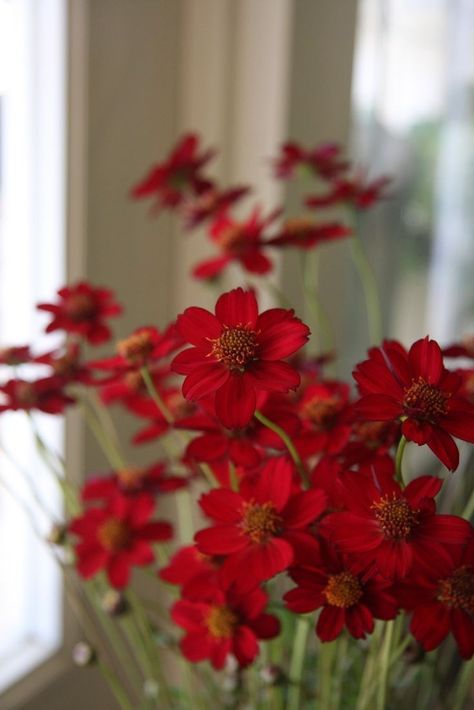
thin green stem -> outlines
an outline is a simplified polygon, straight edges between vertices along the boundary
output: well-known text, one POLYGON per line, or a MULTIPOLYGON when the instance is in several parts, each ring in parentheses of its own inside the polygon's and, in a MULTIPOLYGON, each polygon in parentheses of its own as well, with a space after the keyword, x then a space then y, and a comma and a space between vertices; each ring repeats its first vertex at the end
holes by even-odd
POLYGON ((91 431, 109 463, 114 470, 122 470, 127 468, 126 461, 116 445, 107 434, 103 427, 90 403, 86 400, 82 400, 83 410, 87 425, 91 431))
POLYGON ((110 688, 122 710, 133 710, 133 706, 128 698, 124 688, 113 671, 107 666, 99 660, 98 666, 101 673, 108 683, 110 688))
POLYGON ((307 640, 310 625, 307 620, 300 617, 297 621, 289 672, 291 685, 289 689, 287 707, 288 710, 299 710, 300 704, 301 689, 307 640))
POLYGON ((453 702, 451 706, 452 710, 461 710, 465 706, 468 694, 474 679, 474 657, 464 664, 461 669, 454 694, 453 702))
POLYGON ((318 263, 312 263, 310 255, 303 253, 301 257, 301 263, 303 279, 303 284, 306 301, 311 312, 316 326, 320 328, 322 345, 321 350, 327 350, 332 351, 334 347, 335 337, 330 319, 325 309, 322 304, 317 291, 317 279, 318 263))
POLYGON ((407 441, 406 437, 402 435, 398 444, 396 452, 395 461, 395 467, 396 469, 395 474, 396 478, 402 487, 404 487, 404 480, 403 476, 402 467, 403 457, 407 441))
POLYGON ((462 512, 461 516, 467 520, 470 520, 472 516, 474 513, 474 488, 467 503, 463 511, 462 512))
POLYGON ((279 436, 285 445, 300 474, 303 481, 306 485, 309 485, 308 475, 300 456, 292 440, 284 430, 284 429, 269 419, 258 410, 256 410, 254 416, 259 421, 265 426, 279 436))
POLYGON ((386 706, 387 692, 389 684, 389 675, 390 665, 394 627, 394 621, 390 621, 386 623, 381 656, 380 679, 377 696, 377 710, 385 710, 386 706))
POLYGON ((354 220, 354 231, 353 235, 349 240, 352 258, 359 275, 364 292, 367 314, 369 334, 371 344, 377 344, 381 342, 383 336, 382 319, 378 287, 374 273, 361 240, 357 232, 357 217, 354 220))

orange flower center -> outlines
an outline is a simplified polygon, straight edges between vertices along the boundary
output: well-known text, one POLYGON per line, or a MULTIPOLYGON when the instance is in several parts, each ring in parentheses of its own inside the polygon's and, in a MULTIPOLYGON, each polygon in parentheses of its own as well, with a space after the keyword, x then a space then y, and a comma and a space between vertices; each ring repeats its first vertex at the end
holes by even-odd
POLYGON ((219 244, 223 249, 228 251, 237 250, 240 245, 245 241, 245 232, 242 224, 238 224, 231 225, 226 229, 222 233, 219 237, 219 244))
POLYGON ((303 416, 314 424, 316 428, 324 430, 329 429, 333 425, 337 415, 341 409, 341 401, 336 397, 330 397, 323 399, 315 395, 313 398, 305 402, 302 407, 303 411, 303 416))
POLYGON ((285 223, 283 228, 284 232, 296 237, 305 235, 313 230, 315 225, 310 219, 303 217, 299 217, 297 218, 291 218, 285 223))
POLYGON ((73 375, 77 369, 77 359, 75 355, 76 354, 68 353, 56 359, 53 363, 53 370, 56 375, 64 377, 73 375))
POLYGON ((117 471, 117 476, 122 487, 127 489, 131 489, 135 488, 140 485, 141 481, 146 475, 146 469, 135 467, 129 467, 117 471))
POLYGON ((116 553, 127 547, 130 541, 131 535, 130 529, 124 521, 114 518, 110 518, 101 525, 98 530, 97 536, 100 543, 108 552, 116 553))
POLYGON ((21 381, 16 384, 15 393, 16 398, 21 406, 29 406, 35 404, 37 400, 37 394, 34 386, 31 382, 21 381))
POLYGON ((372 507, 375 511, 375 517, 385 537, 390 540, 402 540, 408 538, 418 523, 418 511, 412 509, 407 501, 404 497, 399 497, 394 493, 391 497, 387 495, 383 497, 377 502, 373 503, 372 507))
POLYGON ((426 382, 421 376, 416 380, 412 380, 411 385, 404 390, 404 397, 403 404, 408 414, 417 416, 427 420, 432 421, 447 413, 447 402, 450 395, 442 391, 437 387, 426 382))
POLYGON ((342 608, 349 608, 359 601, 363 593, 362 587, 357 577, 349 572, 345 571, 336 575, 331 575, 323 592, 326 597, 327 601, 330 605, 342 608))
POLYGON ((127 387, 134 392, 138 392, 146 389, 146 386, 143 380, 143 378, 140 372, 136 372, 132 371, 127 373, 126 374, 124 379, 127 387))
POLYGON ((244 532, 253 542, 260 543, 265 542, 279 531, 282 521, 281 517, 278 515, 274 506, 270 501, 263 504, 249 503, 245 503, 243 512, 242 527, 244 532))
POLYGON ((217 606, 211 606, 205 619, 205 623, 210 634, 215 638, 228 638, 233 636, 234 630, 238 620, 237 616, 226 606, 217 606))
POLYGON ((97 306, 94 298, 88 294, 73 294, 67 298, 64 308, 68 316, 74 321, 78 322, 90 319, 94 317, 97 311, 97 306))
POLYGON ((384 436, 387 431, 387 422, 358 422, 353 425, 354 432, 359 440, 360 440, 369 448, 377 448, 383 442, 384 436))
POLYGON ((460 608, 474 614, 474 569, 469 565, 465 565, 455 570, 451 577, 441 580, 439 584, 437 599, 443 603, 455 608, 460 608))
POLYGON ((147 359, 151 354, 154 347, 151 335, 151 333, 147 331, 136 333, 127 338, 121 341, 117 344, 117 350, 120 355, 131 363, 141 362, 147 359))
POLYGON ((231 327, 225 326, 223 331, 219 338, 210 341, 213 345, 211 353, 219 362, 223 362, 230 370, 242 370, 248 362, 255 358, 257 347, 257 333, 249 327, 240 324, 235 327, 231 327))

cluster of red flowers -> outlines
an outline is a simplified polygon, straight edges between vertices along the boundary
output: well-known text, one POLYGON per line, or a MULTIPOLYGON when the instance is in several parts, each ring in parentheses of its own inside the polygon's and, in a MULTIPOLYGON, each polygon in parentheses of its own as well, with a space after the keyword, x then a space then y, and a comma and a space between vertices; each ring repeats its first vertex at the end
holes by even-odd
MULTIPOLYGON (((273 265, 270 253, 272 249, 292 248, 307 249, 351 235, 351 229, 342 221, 317 220, 311 215, 286 219, 282 224, 279 219, 284 209, 278 208, 263 216, 260 205, 251 207, 247 217, 237 217, 231 212, 252 192, 248 186, 239 186, 223 189, 204 172, 216 151, 200 149, 198 135, 185 135, 164 161, 153 166, 145 177, 131 191, 133 199, 151 199, 156 208, 172 210, 181 217, 185 230, 191 230, 203 225, 216 254, 194 266, 193 275, 200 279, 217 279, 231 263, 237 263, 244 271, 260 275, 271 272, 273 265)), ((285 143, 281 149, 281 154, 274 162, 275 178, 291 180, 300 168, 322 184, 323 194, 303 196, 302 205, 311 210, 315 208, 340 206, 356 210, 365 210, 384 197, 388 179, 384 177, 369 181, 353 170, 349 161, 344 158, 340 146, 330 143, 307 150, 294 143, 285 143)))
MULTIPOLYGON (((411 616, 410 631, 426 651, 434 649, 452 631, 463 659, 474 655, 474 537, 472 525, 461 517, 437 512, 436 501, 444 479, 411 471, 406 487, 400 475, 400 457, 405 441, 427 446, 447 469, 456 470, 459 458, 455 438, 474 443, 473 368, 447 369, 448 358, 473 358, 472 339, 444 349, 426 336, 406 350, 399 342, 387 341, 369 351, 368 359, 355 367, 356 396, 349 383, 324 376, 324 359, 317 362, 299 352, 309 338, 309 329, 289 309, 273 308, 260 312, 254 291, 237 288, 219 296, 213 312, 191 306, 163 331, 151 326, 138 328, 107 358, 83 361, 81 343, 98 344, 111 339, 107 319, 121 312, 112 292, 83 283, 60 289, 57 302, 38 306, 53 316, 45 331, 61 330, 65 335, 64 348, 35 357, 27 345, 1 350, 0 363, 18 370, 26 363, 49 371, 34 382, 14 377, 0 388, 0 411, 36 409, 57 415, 76 400, 82 387, 97 391, 105 407, 120 405, 146 422, 134 437, 135 443, 156 442, 169 435, 184 441, 177 461, 155 461, 144 468, 118 464, 108 475, 88 480, 81 493, 84 512, 68 524, 74 538, 78 572, 86 579, 105 569, 110 584, 120 589, 129 583, 131 566, 154 564, 154 544, 172 539, 171 524, 154 518, 157 500, 206 479, 212 488, 200 497, 199 507, 210 523, 196 533, 194 545, 180 548, 159 572, 160 580, 180 587, 181 597, 171 608, 171 619, 185 631, 180 650, 192 662, 208 658, 218 670, 231 652, 243 668, 258 655, 258 641, 275 637, 280 629, 278 617, 267 611, 270 601, 267 582, 280 574, 287 582, 284 604, 296 614, 319 611, 315 632, 322 641, 333 641, 345 627, 354 638, 363 638, 374 629, 374 619, 390 620, 403 611, 411 616)), ((262 244, 311 246, 344 233, 342 225, 285 225, 278 235, 265 240, 262 235, 278 215, 262 218, 256 209, 247 221, 237 223, 227 211, 243 194, 244 188, 222 191, 201 173, 213 153, 200 151, 196 136, 187 136, 163 164, 157 165, 134 191, 136 197, 153 196, 159 207, 179 208, 191 226, 208 220, 213 240, 224 250, 220 257, 197 268, 201 275, 214 276, 232 259, 262 274, 271 264, 261 252, 262 244)), ((348 177, 349 166, 332 143, 309 152, 287 143, 275 165, 278 176, 289 179, 300 166, 328 183, 337 199, 363 209, 378 196, 382 183, 363 185, 348 177)))

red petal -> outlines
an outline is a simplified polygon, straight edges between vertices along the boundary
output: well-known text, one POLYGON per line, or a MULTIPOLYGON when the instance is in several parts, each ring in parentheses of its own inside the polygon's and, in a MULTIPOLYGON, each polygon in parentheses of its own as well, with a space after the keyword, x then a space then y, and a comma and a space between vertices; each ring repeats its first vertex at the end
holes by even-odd
MULTIPOLYGON (((307 342, 309 335, 309 328, 296 318, 292 318, 280 322, 260 332, 258 339, 259 345, 259 355, 262 359, 271 361, 283 359, 288 357, 302 347, 307 342)), ((259 321, 257 321, 257 330, 260 329, 259 321)))
POLYGON ((217 525, 217 526, 199 531, 194 538, 199 550, 205 554, 216 555, 227 555, 239 551, 248 546, 248 541, 240 529, 233 525, 217 525))
POLYGON ((233 638, 233 652, 242 667, 249 665, 258 654, 259 650, 258 643, 254 632, 247 626, 238 626, 235 634, 233 638))
POLYGON ((247 367, 246 374, 252 381, 257 389, 262 389, 268 391, 285 392, 297 388, 300 382, 300 375, 287 363, 279 361, 274 362, 268 361, 254 361, 247 367))
POLYGON ((419 477, 411 481, 404 490, 404 495, 407 499, 413 508, 417 507, 422 499, 427 497, 432 498, 436 497, 443 485, 443 479, 433 476, 419 476, 419 477))
POLYGON ((253 417, 256 407, 256 395, 255 390, 249 378, 245 375, 239 375, 231 374, 223 385, 217 390, 215 398, 215 405, 216 415, 222 424, 227 428, 242 428, 248 424, 253 417))
POLYGON ((224 367, 217 363, 212 363, 200 366, 187 375, 182 388, 184 398, 194 401, 198 400, 218 390, 229 378, 229 371, 224 367))
POLYGON ((442 353, 438 344, 427 336, 414 343, 410 349, 409 354, 409 363, 414 372, 423 377, 429 384, 437 384, 444 369, 442 353))
POLYGON ((123 553, 119 553, 110 559, 107 568, 107 574, 110 584, 117 589, 121 589, 126 586, 129 580, 130 572, 130 562, 128 557, 129 556, 123 553))
POLYGON ((461 609, 451 609, 451 621, 453 629, 453 633, 459 648, 459 652, 462 658, 466 660, 470 659, 474 654, 474 620, 468 613, 461 609))
POLYGON ((183 314, 179 315, 177 319, 177 327, 184 340, 196 346, 202 345, 206 339, 215 339, 219 337, 222 330, 221 325, 216 317, 211 313, 203 308, 195 307, 190 307, 185 310, 183 314))
POLYGON ((321 490, 316 489, 298 493, 292 496, 289 501, 283 512, 285 527, 296 528, 300 528, 305 527, 315 521, 325 509, 326 505, 326 494, 321 490))
POLYGON ((226 523, 237 523, 241 521, 242 517, 243 498, 237 493, 227 489, 214 490, 200 497, 199 504, 206 516, 218 521, 226 523))
POLYGON ((320 593, 316 593, 313 591, 298 587, 287 592, 283 597, 287 607, 292 611, 296 613, 308 613, 313 611, 323 605, 325 601, 325 597, 320 593))
POLYGON ((344 626, 345 618, 345 611, 341 608, 328 606, 322 609, 316 628, 316 632, 321 641, 326 642, 334 640, 341 632, 344 626))
POLYGON ((215 311, 218 320, 223 324, 228 326, 247 325, 254 327, 258 316, 258 306, 253 291, 245 291, 241 288, 237 288, 220 296, 216 304, 215 311))
POLYGON ((449 470, 453 471, 458 467, 459 461, 459 452, 456 444, 450 435, 445 431, 441 429, 435 429, 432 433, 427 442, 429 447, 440 460, 449 470))

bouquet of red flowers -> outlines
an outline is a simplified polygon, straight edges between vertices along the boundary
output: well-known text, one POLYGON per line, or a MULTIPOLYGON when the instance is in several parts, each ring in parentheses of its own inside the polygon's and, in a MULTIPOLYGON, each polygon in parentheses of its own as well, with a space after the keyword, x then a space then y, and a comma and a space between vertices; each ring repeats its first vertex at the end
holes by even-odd
POLYGON ((66 408, 79 404, 108 462, 108 470, 76 490, 35 428, 38 448, 63 491, 67 521, 55 525, 48 541, 67 580, 74 578, 74 601, 87 641, 76 650, 77 662, 98 664, 122 708, 198 708, 213 702, 228 708, 344 708, 467 707, 474 677, 474 494, 448 498, 443 493, 459 463, 458 440, 474 443, 473 338, 443 347, 426 335, 410 345, 383 338, 375 280, 357 229, 360 213, 387 196, 388 179, 369 181, 356 172, 335 143, 307 150, 295 143, 285 143, 273 165, 276 178, 289 181, 303 174, 312 191, 302 199, 309 216, 287 218, 282 208, 266 214, 257 205, 245 216, 241 209, 250 192, 249 186, 221 187, 205 173, 215 151, 202 149, 197 135, 188 135, 131 190, 134 199, 151 199, 154 211, 172 210, 187 231, 204 228, 216 254, 195 266, 193 276, 218 289, 213 312, 192 304, 169 325, 140 325, 105 358, 84 357, 84 347, 111 342, 110 320, 122 311, 112 291, 83 281, 63 287, 52 302, 37 305, 50 316, 45 332, 61 331, 64 345, 38 355, 28 345, 2 349, 0 363, 11 367, 13 376, 0 387, 0 412, 23 411, 33 422, 37 411, 60 416, 66 408), (330 332, 307 257, 302 260, 302 280, 314 320, 309 328, 283 298, 271 308, 261 307, 261 288, 281 297, 265 276, 272 271, 274 255, 293 249, 306 253, 334 240, 346 240, 363 283, 371 341, 367 359, 355 366, 352 383, 337 378, 337 357, 328 341, 330 332), (112 407, 125 409, 141 421, 132 443, 153 442, 153 456, 145 467, 125 457, 110 414, 112 407), (406 445, 430 447, 431 471, 407 464, 406 445), (231 264, 254 277, 253 286, 225 287, 223 282, 231 264), (339 217, 323 218, 326 207, 339 217))

